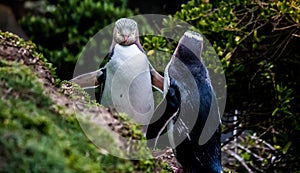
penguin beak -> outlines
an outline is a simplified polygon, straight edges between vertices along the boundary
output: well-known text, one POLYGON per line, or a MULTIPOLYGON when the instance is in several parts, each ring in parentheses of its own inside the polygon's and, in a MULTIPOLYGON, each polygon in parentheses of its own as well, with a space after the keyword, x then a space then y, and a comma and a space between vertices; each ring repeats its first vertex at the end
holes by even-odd
POLYGON ((126 44, 128 41, 129 36, 126 35, 122 38, 124 38, 123 44, 124 42, 126 44))

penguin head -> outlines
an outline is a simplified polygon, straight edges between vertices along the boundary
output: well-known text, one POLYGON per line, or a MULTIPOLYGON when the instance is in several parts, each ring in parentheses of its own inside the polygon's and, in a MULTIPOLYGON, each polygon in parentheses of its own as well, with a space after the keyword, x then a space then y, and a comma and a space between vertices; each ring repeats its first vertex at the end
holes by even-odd
POLYGON ((121 45, 130 45, 136 43, 138 39, 138 28, 137 24, 134 20, 126 18, 121 18, 115 22, 114 33, 113 37, 114 37, 115 42, 121 45))
POLYGON ((200 60, 201 62, 201 55, 203 47, 203 37, 198 33, 191 31, 186 31, 179 41, 178 45, 174 52, 174 57, 177 58, 185 64, 189 64, 200 60))

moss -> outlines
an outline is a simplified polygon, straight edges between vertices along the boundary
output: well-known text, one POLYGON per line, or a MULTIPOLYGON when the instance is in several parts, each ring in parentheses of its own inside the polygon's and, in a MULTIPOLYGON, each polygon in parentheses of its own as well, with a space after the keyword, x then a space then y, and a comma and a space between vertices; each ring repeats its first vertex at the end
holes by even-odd
POLYGON ((2 81, 0 84, 1 88, 0 89, 1 90, 6 88, 7 90, 2 96, 2 97, 6 97, 8 95, 14 95, 15 97, 19 97, 24 100, 35 103, 40 106, 49 106, 50 104, 50 99, 44 94, 44 90, 41 84, 36 76, 30 69, 30 68, 19 63, 10 61, 0 60, 0 81, 2 81))
MULTIPOLYGON (((152 172, 155 165, 155 161, 142 161, 134 162, 117 158, 109 155, 104 155, 99 153, 99 149, 92 143, 88 139, 82 131, 74 113, 70 113, 64 106, 53 103, 49 97, 45 93, 42 85, 30 68, 20 63, 0 60, 0 91, 1 95, 4 99, 0 99, 0 154, 1 152, 0 160, 3 161, 0 167, 0 172, 119 172, 152 172), (53 111, 53 107, 56 107, 57 111, 53 111)), ((104 141, 102 142, 113 144, 114 140, 109 134, 111 132, 99 128, 95 131, 104 141)), ((141 132, 130 121, 126 121, 127 127, 134 137, 141 136, 141 132)), ((127 120, 126 115, 120 117, 122 117, 127 120)), ((83 122, 88 125, 89 122, 83 122)))
MULTIPOLYGON (((79 87, 66 81, 61 84, 70 85, 74 92, 69 94, 67 89, 60 89, 61 94, 67 92, 70 96, 69 100, 56 91, 57 89, 50 83, 45 84, 42 77, 50 75, 42 75, 36 74, 36 66, 42 66, 48 63, 26 64, 26 58, 39 56, 43 60, 43 56, 35 52, 35 45, 30 42, 25 42, 14 35, 9 33, 4 33, 0 31, 0 46, 5 47, 13 47, 14 55, 22 48, 30 50, 31 55, 18 55, 18 61, 9 53, 5 52, 0 55, 0 127, 0 172, 73 172, 114 172, 118 173, 133 172, 158 172, 162 170, 162 163, 154 160, 146 160, 134 161, 121 159, 102 152, 87 138, 80 125, 84 124, 84 125, 92 128, 91 122, 86 120, 81 120, 79 126, 78 118, 71 106, 66 106, 74 100, 79 100, 85 102, 88 108, 99 107, 99 104, 91 100, 88 94, 79 87)), ((140 126, 136 125, 125 115, 121 115, 119 119, 123 121, 124 129, 119 133, 128 138, 141 139, 143 138, 140 126)), ((114 145, 115 139, 111 136, 112 131, 100 127, 90 130, 98 135, 102 143, 114 145)), ((136 144, 133 148, 139 151, 137 154, 149 156, 151 153, 145 149, 144 145, 136 144)), ((113 148, 117 148, 115 152, 123 152, 116 147, 113 148)))
POLYGON ((74 83, 65 80, 60 83, 59 91, 67 95, 72 99, 78 99, 83 100, 87 102, 90 102, 90 104, 96 104, 98 103, 94 100, 91 100, 91 96, 81 88, 78 84, 74 83), (61 86, 68 86, 68 88, 65 88, 61 86), (71 92, 70 90, 71 88, 71 92))
POLYGON ((99 156, 96 148, 86 140, 85 136, 81 133, 79 125, 74 117, 65 117, 53 114, 49 108, 51 102, 50 98, 45 95, 42 85, 38 79, 28 67, 19 63, 0 60, 0 90, 2 98, 0 101, 0 117, 1 121, 0 138, 0 147, 3 153, 2 159, 6 161, 1 171, 6 172, 64 172, 81 171, 79 172, 101 170, 101 165, 96 161, 99 156), (96 153, 90 154, 87 158, 86 152, 96 153))
MULTIPOLYGON (((67 116, 61 115, 54 113, 48 108, 42 108, 34 102, 29 101, 25 101, 20 97, 16 98, 9 96, 4 100, 0 100, 0 127, 0 149, 3 154, 1 160, 6 160, 1 172, 132 172, 133 166, 132 162, 128 160, 122 160, 109 155, 101 155, 97 147, 88 140, 82 131, 74 114, 67 116)), ((103 139, 108 139, 108 134, 102 134, 103 139)))
POLYGON ((30 41, 26 41, 22 38, 21 38, 14 34, 9 32, 4 32, 0 30, 0 45, 9 43, 10 46, 18 47, 20 49, 22 48, 28 50, 31 54, 32 56, 36 57, 42 61, 44 66, 48 69, 49 69, 53 77, 55 77, 55 81, 57 85, 60 81, 56 76, 55 68, 53 67, 52 63, 49 63, 47 59, 40 53, 38 53, 36 44, 29 40, 30 41))
POLYGON ((40 109, 38 106, 29 102, 25 102, 19 99, 9 98, 9 100, 0 100, 0 107, 1 110, 0 115, 1 120, 0 141, 1 149, 4 149, 4 156, 7 160, 3 172, 68 172, 77 170, 80 171, 88 171, 101 170, 100 164, 94 161, 99 157, 97 154, 90 154, 88 157, 84 152, 98 153, 95 147, 87 141, 81 132, 76 120, 59 118, 59 116, 51 114, 49 110, 40 109), (82 150, 80 149, 84 148, 85 152, 82 150))

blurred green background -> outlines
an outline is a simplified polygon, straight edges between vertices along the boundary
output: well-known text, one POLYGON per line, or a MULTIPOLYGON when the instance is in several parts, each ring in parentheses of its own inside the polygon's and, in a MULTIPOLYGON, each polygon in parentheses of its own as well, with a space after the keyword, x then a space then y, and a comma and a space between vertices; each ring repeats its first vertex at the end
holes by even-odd
MULTIPOLYGON (((62 80, 68 80, 72 78, 75 64, 80 53, 89 40, 93 36, 101 29, 122 17, 128 17, 139 14, 150 13, 170 15, 169 21, 164 23, 164 28, 174 28, 172 21, 175 18, 180 19, 192 25, 207 37, 218 55, 225 73, 227 85, 227 98, 225 111, 223 117, 223 164, 227 171, 247 172, 299 172, 300 164, 300 150, 298 146, 300 142, 300 89, 300 2, 296 0, 283 1, 273 0, 264 0, 260 1, 252 0, 189 0, 167 1, 103 0, 38 0, 34 1, 18 0, 3 1, 1 8, 3 12, 4 6, 11 8, 0 14, 6 20, 16 19, 21 30, 12 29, 2 23, 2 30, 9 30, 14 31, 25 39, 31 40, 37 45, 38 49, 55 68, 57 77, 62 80), (3 16, 14 14, 13 18, 3 16)), ((158 71, 162 72, 170 58, 168 55, 172 53, 177 44, 176 41, 162 37, 149 35, 140 37, 143 46, 148 53, 149 59, 158 71), (158 59, 156 54, 161 54, 158 59)), ((141 30, 146 29, 141 26, 141 30)))

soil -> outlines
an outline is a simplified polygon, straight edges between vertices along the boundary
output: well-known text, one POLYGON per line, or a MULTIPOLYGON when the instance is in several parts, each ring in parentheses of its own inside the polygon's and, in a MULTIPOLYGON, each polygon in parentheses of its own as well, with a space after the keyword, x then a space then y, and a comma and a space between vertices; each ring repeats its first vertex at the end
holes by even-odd
MULTIPOLYGON (((118 115, 105 107, 93 105, 94 106, 87 106, 83 103, 89 102, 84 95, 76 90, 72 84, 68 83, 63 84, 59 89, 55 84, 55 80, 49 69, 48 69, 43 61, 37 57, 33 56, 31 48, 33 48, 29 45, 24 47, 20 47, 17 43, 18 38, 8 40, 8 39, 0 35, 0 59, 4 59, 10 61, 14 61, 19 62, 30 67, 37 76, 39 80, 43 85, 45 93, 50 97, 52 101, 58 105, 62 106, 66 108, 66 113, 74 113, 74 103, 80 106, 81 112, 93 116, 99 115, 99 111, 105 122, 100 122, 107 124, 114 131, 122 135, 120 136, 128 135, 129 133, 128 127, 121 121, 118 115), (77 97, 71 97, 75 95, 77 97)), ((178 167, 176 160, 171 148, 166 148, 168 149, 153 152, 154 159, 165 162, 172 167, 175 171, 178 167)), ((123 141, 119 140, 121 147, 126 147, 123 141)), ((99 151, 106 155, 106 151, 99 151)), ((54 112, 59 110, 53 109, 54 112)))

